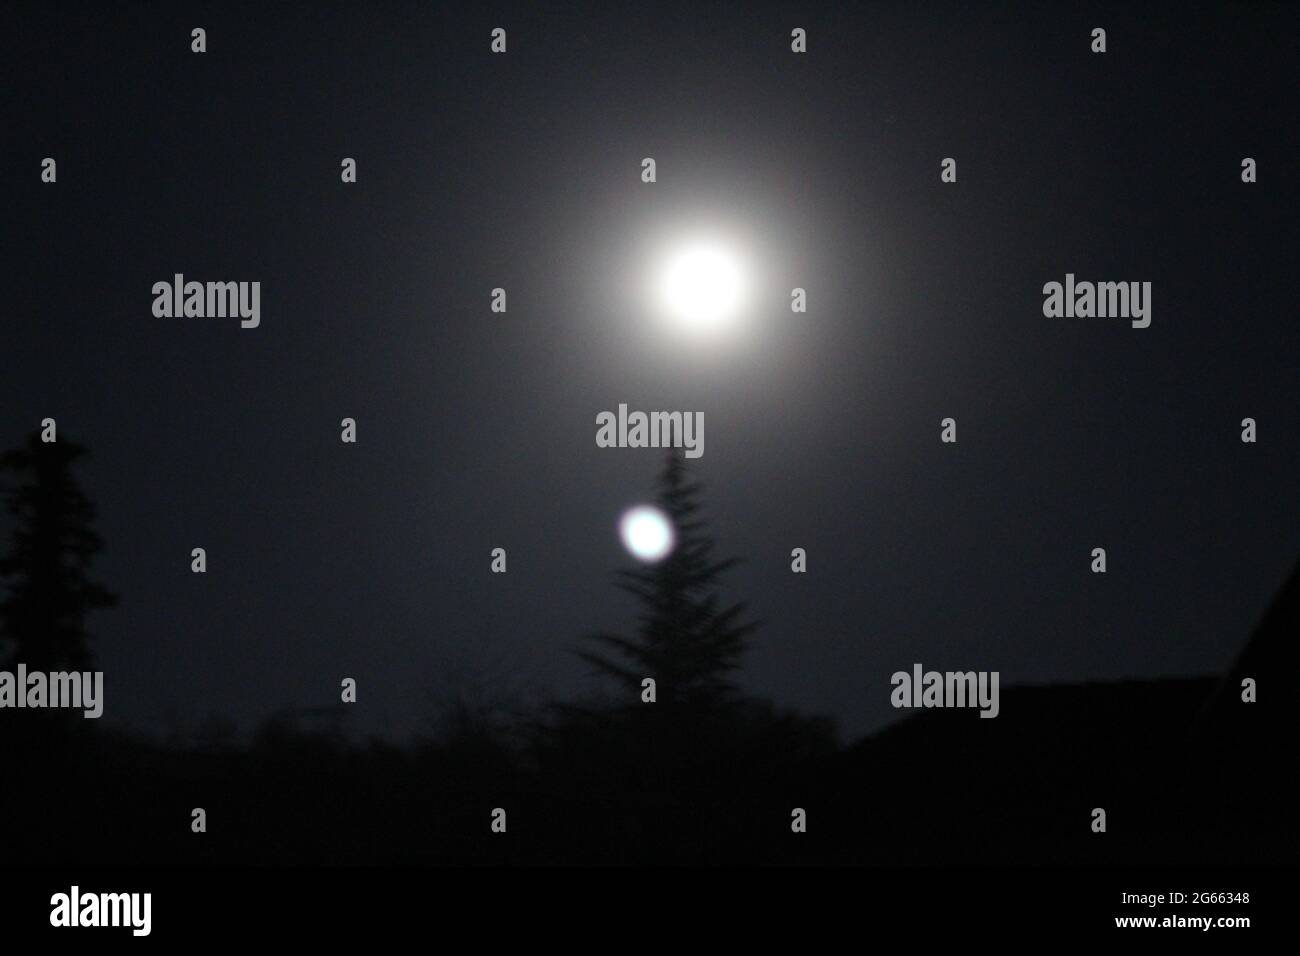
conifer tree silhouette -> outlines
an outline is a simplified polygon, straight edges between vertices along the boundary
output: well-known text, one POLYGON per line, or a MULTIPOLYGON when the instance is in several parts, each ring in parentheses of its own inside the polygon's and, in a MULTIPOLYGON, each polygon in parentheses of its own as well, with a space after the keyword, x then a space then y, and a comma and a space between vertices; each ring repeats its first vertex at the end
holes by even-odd
POLYGON ((658 504, 669 516, 677 538, 672 553, 656 564, 619 572, 619 586, 637 597, 643 607, 639 628, 634 638, 602 632, 587 637, 605 653, 591 649, 578 652, 582 658, 623 685, 629 706, 639 704, 643 678, 655 678, 658 708, 694 711, 720 709, 735 701, 736 691, 730 675, 738 666, 756 624, 745 620, 746 603, 722 604, 718 591, 720 578, 738 559, 714 559, 714 541, 699 514, 700 483, 690 480, 680 450, 673 450, 659 478, 658 504))
POLYGON ((18 476, 4 484, 4 498, 14 521, 10 549, 0 560, 0 579, 7 591, 0 605, 0 652, 7 650, 12 661, 40 671, 87 669, 92 659, 84 624, 87 612, 117 604, 117 597, 89 578, 89 567, 103 544, 93 529, 95 509, 80 489, 72 473, 72 463, 87 451, 84 447, 62 440, 46 443, 34 432, 23 447, 0 454, 0 474, 18 476))

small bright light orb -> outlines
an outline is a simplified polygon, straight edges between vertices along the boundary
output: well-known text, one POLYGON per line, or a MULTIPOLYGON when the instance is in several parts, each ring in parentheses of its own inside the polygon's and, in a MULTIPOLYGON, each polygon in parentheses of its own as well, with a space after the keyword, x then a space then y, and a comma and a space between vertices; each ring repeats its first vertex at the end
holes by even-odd
POLYGON ((710 332, 726 326, 744 304, 745 274, 739 258, 723 244, 709 240, 698 240, 676 249, 667 259, 660 280, 660 292, 664 306, 671 317, 686 330, 694 332, 710 332))
POLYGON ((619 531, 623 544, 630 554, 639 560, 648 563, 658 562, 670 553, 676 539, 670 519, 661 509, 647 505, 639 505, 625 512, 620 520, 619 531))

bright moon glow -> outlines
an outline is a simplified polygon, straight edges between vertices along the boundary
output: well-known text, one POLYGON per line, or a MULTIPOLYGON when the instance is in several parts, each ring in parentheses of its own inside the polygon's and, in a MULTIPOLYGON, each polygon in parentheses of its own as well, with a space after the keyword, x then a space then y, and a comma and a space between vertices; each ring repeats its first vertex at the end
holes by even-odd
POLYGON ((643 562, 652 563, 664 559, 672 549, 675 537, 670 519, 662 510, 647 504, 631 508, 621 517, 619 529, 624 546, 632 555, 643 562))
POLYGON ((669 255, 660 278, 660 294, 668 314, 684 329, 696 333, 711 332, 728 325, 745 301, 745 275, 740 259, 723 244, 714 241, 698 240, 682 246, 669 255))

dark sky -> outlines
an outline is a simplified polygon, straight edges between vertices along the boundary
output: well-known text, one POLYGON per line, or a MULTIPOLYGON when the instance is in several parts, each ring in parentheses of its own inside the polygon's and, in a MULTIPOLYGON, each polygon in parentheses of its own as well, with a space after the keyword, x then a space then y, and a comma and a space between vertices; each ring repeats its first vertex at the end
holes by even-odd
POLYGON ((660 452, 595 447, 595 414, 618 407, 703 411, 707 450, 697 464, 720 549, 746 559, 727 589, 764 620, 743 676, 747 689, 835 719, 849 738, 891 721, 889 674, 912 666, 1001 671, 1005 683, 1195 674, 1224 669, 1300 552, 1297 369, 1295 8, 1280 4, 1116 8, 1046 4, 472 4, 154 5, 22 4, 4 27, 5 316, 0 323, 0 445, 14 445, 46 415, 93 452, 80 473, 108 547, 96 568, 123 603, 93 620, 110 718, 144 727, 180 726, 214 712, 251 722, 283 707, 332 704, 342 676, 358 678, 363 725, 399 735, 437 711, 450 690, 503 699, 574 695, 596 685, 570 651, 584 631, 631 628, 636 608, 613 586, 620 510, 651 495, 660 452), (702 227, 727 229, 754 256, 759 296, 740 337, 705 348, 670 336, 649 316, 639 284, 655 242, 702 227), (150 286, 179 272, 192 279, 261 281, 261 328, 226 319, 155 319, 150 286), (1042 316, 1042 286, 1070 272, 1082 279, 1153 282, 1152 323, 1042 316), (509 573, 489 574, 489 551, 508 548, 509 573), (788 52, 792 27, 808 29, 809 53, 788 52), (808 314, 789 312, 791 287, 808 289, 808 314), (1107 28, 1109 53, 1088 52, 1092 27, 1107 28), (358 159, 359 183, 339 183, 342 157, 358 159), (358 420, 359 444, 338 441, 343 416, 358 420), (794 546, 809 550, 809 574, 789 572, 794 546), (958 159, 958 184, 939 182, 940 159, 958 159), (488 52, 494 26, 508 29, 509 53, 488 52), (1259 183, 1240 182, 1241 157, 1258 159, 1259 183), (39 182, 42 157, 58 159, 58 184, 39 182), (943 417, 958 419, 958 444, 939 443, 943 417), (509 313, 488 311, 493 287, 508 289, 509 313), (208 574, 189 573, 194 546, 208 549, 208 574), (1087 570, 1095 546, 1108 549, 1107 575, 1087 570), (1244 416, 1258 419, 1259 443, 1239 442, 1244 416), (207 29, 208 53, 189 52, 192 27, 207 29), (658 183, 640 183, 642 157, 657 159, 658 183))

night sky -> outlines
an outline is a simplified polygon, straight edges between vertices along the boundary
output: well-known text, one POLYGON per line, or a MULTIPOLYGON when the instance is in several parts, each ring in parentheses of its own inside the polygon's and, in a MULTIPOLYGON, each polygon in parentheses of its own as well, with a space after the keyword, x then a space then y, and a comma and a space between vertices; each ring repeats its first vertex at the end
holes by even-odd
POLYGON ((436 716, 451 694, 510 703, 572 698, 601 686, 572 652, 584 632, 632 629, 637 607, 613 583, 628 562, 615 530, 622 509, 652 496, 662 452, 595 447, 596 414, 618 408, 703 411, 707 450, 695 463, 720 551, 744 559, 725 589, 763 621, 741 677, 746 690, 836 721, 848 739, 891 721, 889 674, 912 666, 999 671, 1008 685, 1222 672, 1300 553, 1297 368, 1295 7, 1270 3, 1217 7, 861 4, 525 4, 327 3, 310 8, 22 3, 4 30, 5 313, 0 325, 0 446, 13 447, 45 417, 92 452, 79 471, 106 543, 95 576, 121 595, 121 606, 91 618, 109 720, 163 733, 219 714, 248 726, 283 708, 334 705, 343 676, 358 679, 357 725, 399 738, 436 716), (643 284, 657 247, 701 227, 732 236, 758 272, 752 305, 735 335, 706 345, 669 334, 650 312, 643 284), (150 286, 179 272, 194 280, 262 282, 261 327, 218 318, 154 318, 150 286), (1044 318, 1042 286, 1072 273, 1082 279, 1153 283, 1151 328, 1113 318, 1044 318), (1108 574, 1089 573, 1091 548, 1107 548, 1108 574), (492 548, 508 549, 508 574, 489 573, 492 548), (208 574, 190 573, 191 548, 207 548, 208 574), (958 420, 958 444, 940 443, 940 419, 958 420), (357 419, 358 444, 340 443, 341 418, 357 419), (808 574, 790 573, 793 547, 808 549, 808 574), (793 27, 808 30, 808 54, 789 52, 793 27), (342 157, 357 158, 358 183, 340 183, 342 157), (488 50, 495 26, 508 30, 508 54, 488 50), (958 183, 940 183, 942 158, 958 160, 958 183), (808 289, 808 313, 790 312, 793 287, 808 289), (492 288, 508 289, 508 313, 489 310, 492 288), (39 181, 44 156, 58 160, 58 183, 39 181), (640 182, 641 158, 656 158, 658 182, 640 182), (189 52, 195 26, 207 29, 208 53, 189 52), (1104 56, 1088 50, 1095 26, 1109 33, 1104 56), (1258 443, 1239 441, 1246 416, 1258 420, 1258 443), (1245 156, 1258 160, 1259 182, 1240 181, 1245 156))

